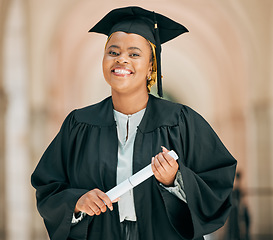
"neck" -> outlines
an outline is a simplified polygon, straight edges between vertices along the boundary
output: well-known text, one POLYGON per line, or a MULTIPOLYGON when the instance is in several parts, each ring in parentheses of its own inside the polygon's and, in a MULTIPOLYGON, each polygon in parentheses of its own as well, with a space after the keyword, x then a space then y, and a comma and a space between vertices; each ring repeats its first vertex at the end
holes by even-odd
POLYGON ((129 114, 133 114, 145 108, 146 108, 149 97, 147 92, 142 94, 130 94, 126 95, 116 94, 116 93, 112 91, 112 100, 114 108, 117 111, 127 115, 129 114))

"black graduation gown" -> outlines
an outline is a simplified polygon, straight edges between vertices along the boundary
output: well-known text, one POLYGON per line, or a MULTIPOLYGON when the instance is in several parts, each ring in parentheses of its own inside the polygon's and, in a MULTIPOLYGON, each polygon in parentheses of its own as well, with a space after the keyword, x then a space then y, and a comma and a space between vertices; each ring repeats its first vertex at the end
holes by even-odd
MULTIPOLYGON (((138 128, 134 144, 133 167, 134 173, 151 163, 151 158, 161 151, 161 146, 175 150, 179 157, 179 170, 182 174, 187 200, 187 204, 160 186, 154 176, 134 188, 134 197, 137 220, 141 240, 160 240, 203 239, 203 235, 213 232, 224 224, 231 208, 231 201, 230 196, 232 189, 236 165, 236 161, 227 150, 207 122, 198 114, 189 107, 157 98, 150 94, 146 111, 138 128)), ((116 203, 113 211, 107 211, 98 216, 87 216, 80 222, 72 227, 71 220, 76 203, 80 196, 92 189, 97 188, 105 192, 115 186, 116 178, 118 142, 116 124, 114 120, 112 98, 108 97, 100 103, 71 112, 65 120, 58 134, 44 153, 31 178, 32 185, 36 188, 37 204, 39 212, 43 218, 50 237, 54 240, 77 239, 120 240, 120 228, 118 208, 116 203)))

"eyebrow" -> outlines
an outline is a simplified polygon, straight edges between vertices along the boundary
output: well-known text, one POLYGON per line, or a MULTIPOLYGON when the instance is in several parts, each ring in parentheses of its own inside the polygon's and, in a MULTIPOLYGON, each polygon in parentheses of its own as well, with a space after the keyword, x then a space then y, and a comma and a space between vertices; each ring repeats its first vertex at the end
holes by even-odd
MULTIPOLYGON (((136 47, 129 47, 128 50, 138 50, 142 52, 142 50, 140 48, 136 47)), ((108 49, 111 48, 115 48, 119 49, 121 48, 117 45, 112 45, 108 47, 108 49)))

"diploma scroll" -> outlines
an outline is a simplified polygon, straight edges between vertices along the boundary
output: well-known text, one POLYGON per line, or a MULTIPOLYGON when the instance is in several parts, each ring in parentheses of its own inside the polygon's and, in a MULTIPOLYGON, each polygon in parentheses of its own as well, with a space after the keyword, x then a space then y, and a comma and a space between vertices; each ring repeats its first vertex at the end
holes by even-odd
MULTIPOLYGON (((121 196, 128 191, 141 183, 153 175, 151 164, 150 164, 144 168, 127 179, 119 184, 118 185, 107 192, 106 193, 110 199, 112 201, 121 196)), ((170 150, 172 151, 168 152, 169 155, 176 160, 178 159, 178 155, 174 152, 176 151, 170 150)))

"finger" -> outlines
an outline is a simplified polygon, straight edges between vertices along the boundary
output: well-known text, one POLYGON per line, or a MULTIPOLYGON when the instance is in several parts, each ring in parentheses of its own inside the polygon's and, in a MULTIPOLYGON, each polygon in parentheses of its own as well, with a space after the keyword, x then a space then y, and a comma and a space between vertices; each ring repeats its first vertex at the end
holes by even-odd
POLYGON ((159 153, 158 156, 158 158, 157 158, 160 164, 165 171, 169 171, 171 167, 168 161, 163 154, 164 153, 159 153))
POLYGON ((99 215, 102 213, 100 212, 105 212, 107 209, 103 201, 99 198, 98 194, 99 193, 97 192, 101 190, 93 189, 95 190, 91 191, 86 201, 86 204, 85 204, 89 211, 92 210, 91 214, 94 213, 93 215, 99 215))
POLYGON ((158 170, 155 165, 155 157, 152 158, 152 163, 151 164, 152 170, 156 178, 160 177, 160 174, 158 170))
POLYGON ((111 202, 114 203, 115 203, 119 201, 120 199, 120 197, 115 199, 111 202))
POLYGON ((158 158, 160 156, 157 155, 154 159, 154 166, 157 172, 161 175, 162 175, 165 170, 161 164, 158 158))
POLYGON ((97 206, 101 212, 104 212, 102 213, 106 212, 107 208, 107 207, 103 201, 100 201, 97 206))
POLYGON ((175 160, 175 164, 177 165, 170 166, 170 165, 166 159, 164 158, 162 153, 160 153, 155 160, 155 165, 157 168, 159 173, 160 173, 158 181, 159 180, 163 181, 161 180, 165 179, 164 182, 167 179, 172 178, 173 174, 175 174, 177 172, 178 166, 178 164, 175 160), (161 161, 159 162, 161 167, 160 167, 156 164, 156 160, 161 161))
POLYGON ((101 200, 96 203, 98 206, 99 207, 100 207, 103 211, 105 206, 105 211, 102 212, 105 212, 106 210, 105 204, 106 206, 107 204, 107 206, 112 212, 113 208, 112 203, 110 199, 105 193, 98 189, 97 190, 97 195, 99 198, 101 200))
POLYGON ((95 215, 100 215, 101 214, 101 210, 96 203, 97 202, 92 202, 89 206, 89 208, 93 211, 95 215))
POLYGON ((89 215, 92 216, 99 214, 98 213, 98 209, 96 205, 97 204, 95 204, 92 202, 91 202, 87 204, 83 207, 82 212, 84 212, 89 215), (96 213, 97 211, 97 214, 96 213))
POLYGON ((177 163, 177 161, 167 153, 165 152, 163 153, 162 154, 164 158, 165 158, 167 163, 172 167, 176 165, 177 163))
POLYGON ((93 210, 89 207, 85 209, 87 210, 83 211, 90 216, 94 216, 95 214, 93 210))
POLYGON ((102 193, 98 192, 95 194, 97 194, 91 203, 92 210, 94 211, 96 215, 101 214, 99 213, 104 212, 108 209, 107 208, 104 202, 101 198, 100 195, 102 193))
POLYGON ((177 161, 168 154, 170 152, 166 147, 162 146, 161 146, 163 153, 164 157, 171 163, 171 165, 175 162, 177 161))
POLYGON ((163 151, 163 152, 168 153, 169 151, 166 147, 162 146, 161 147, 163 151))

